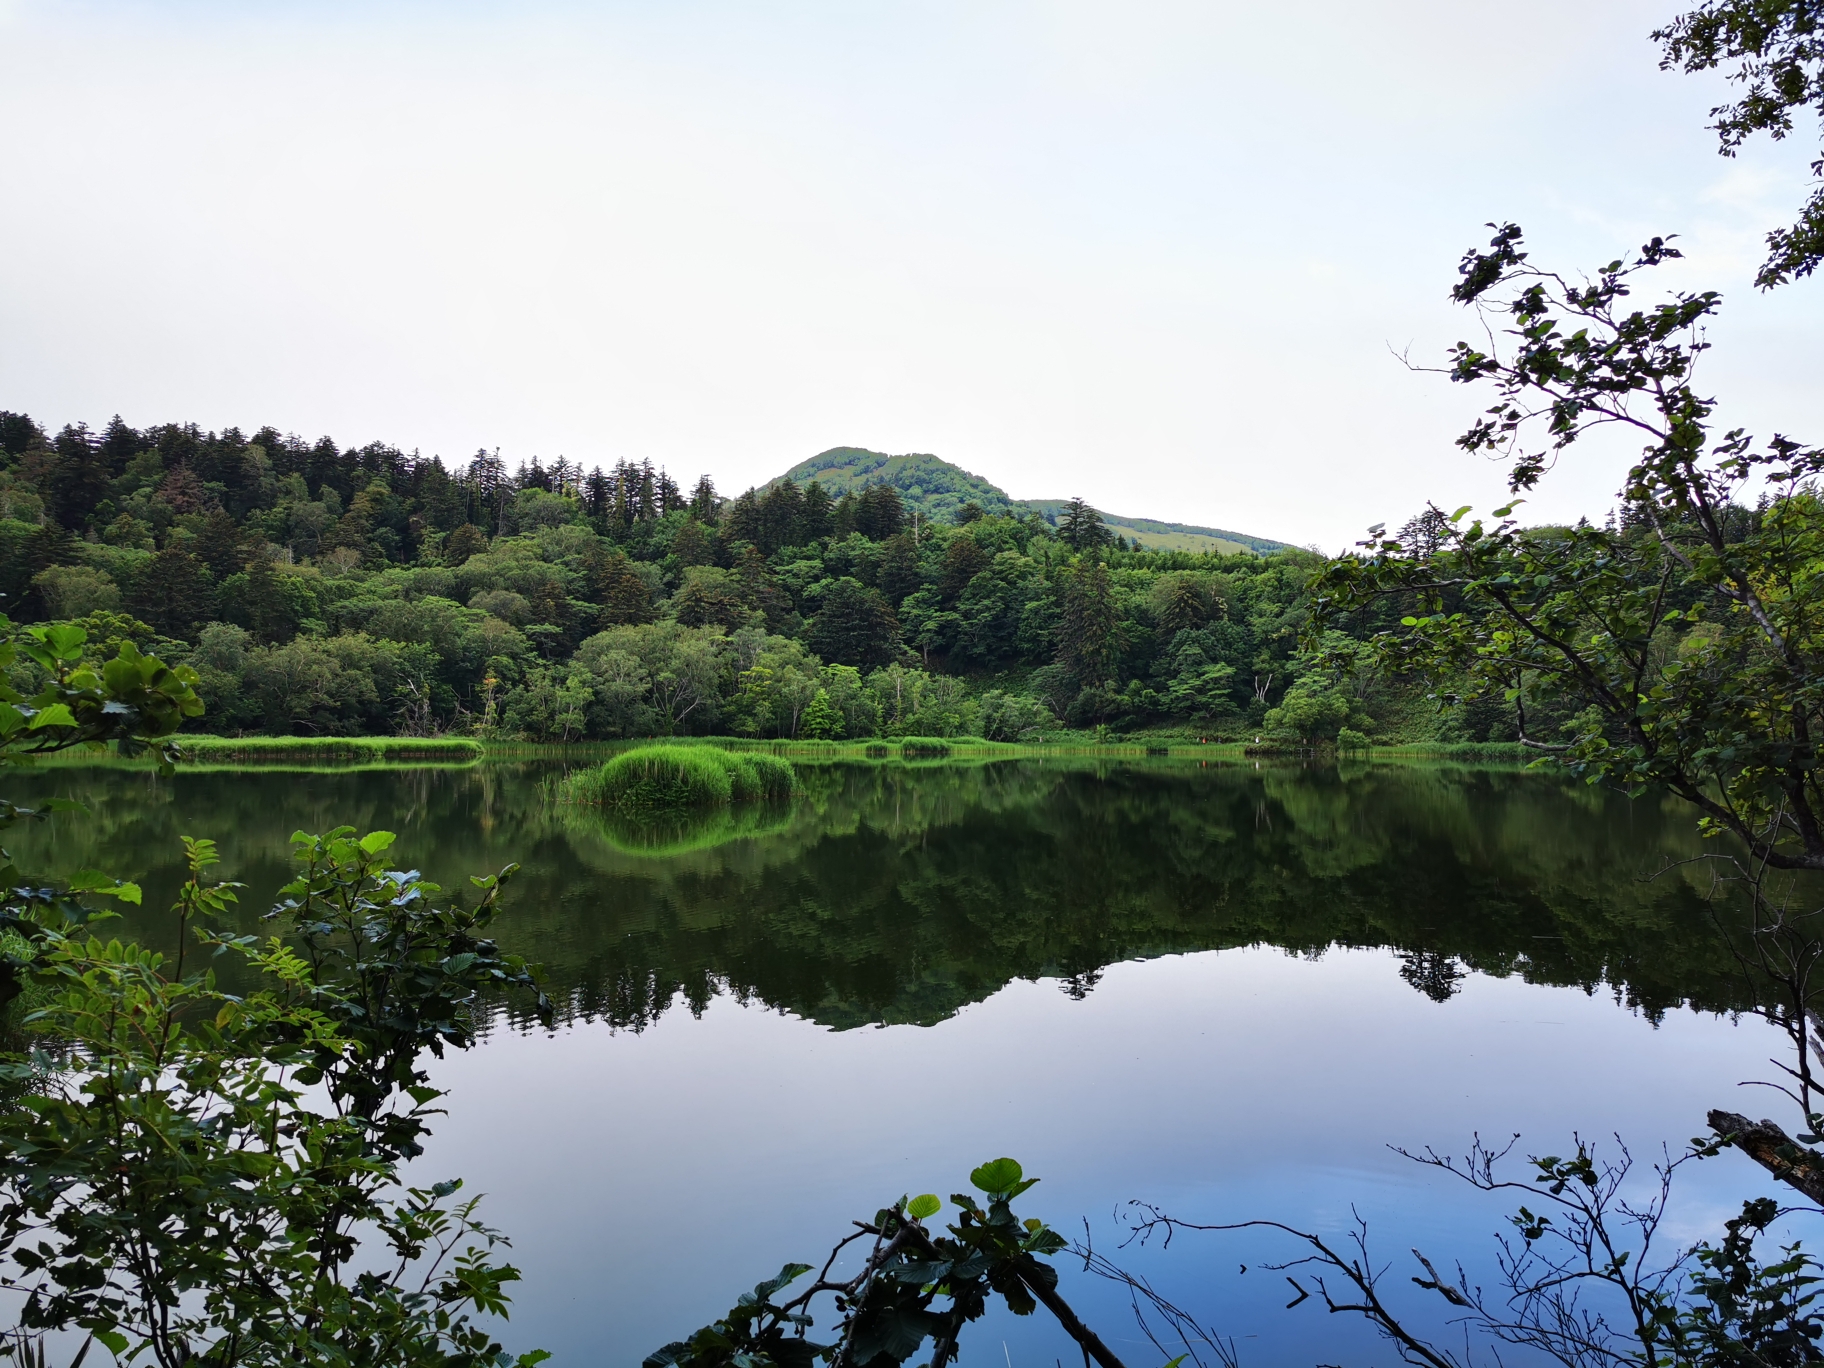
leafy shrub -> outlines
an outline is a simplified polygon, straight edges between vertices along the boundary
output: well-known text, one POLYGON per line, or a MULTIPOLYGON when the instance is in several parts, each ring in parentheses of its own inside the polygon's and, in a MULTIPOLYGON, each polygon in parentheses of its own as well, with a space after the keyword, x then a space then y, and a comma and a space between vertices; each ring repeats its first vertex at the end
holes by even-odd
POLYGON ((1350 700, 1342 691, 1314 679, 1297 681, 1287 692, 1280 705, 1266 713, 1264 725, 1270 732, 1288 734, 1308 744, 1334 738, 1349 718, 1350 700))
POLYGON ((990 691, 982 695, 979 704, 979 723, 985 739, 1010 742, 1041 740, 1046 732, 1057 727, 1057 719, 1045 702, 1027 695, 990 691))
POLYGON ((1370 745, 1369 738, 1362 733, 1347 727, 1339 729, 1336 741, 1337 749, 1345 751, 1359 751, 1368 749, 1370 745))

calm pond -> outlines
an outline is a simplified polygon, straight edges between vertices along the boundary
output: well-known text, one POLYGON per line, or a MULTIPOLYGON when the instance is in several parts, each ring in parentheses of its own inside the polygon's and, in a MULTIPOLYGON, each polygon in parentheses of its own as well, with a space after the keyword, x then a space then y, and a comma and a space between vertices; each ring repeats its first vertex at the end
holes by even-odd
MULTIPOLYGON (((1699 849, 1689 812, 1528 773, 1383 766, 1321 770, 1220 764, 1021 761, 805 766, 796 803, 695 832, 629 833, 547 800, 556 764, 303 773, 55 768, 8 780, 8 794, 81 798, 92 812, 15 836, 22 865, 64 873, 91 866, 145 882, 149 909, 165 906, 179 878, 179 834, 217 838, 252 923, 286 875, 290 833, 345 824, 398 831, 400 858, 445 882, 519 861, 499 939, 545 965, 564 1020, 550 1035, 501 1006, 485 1043, 436 1067, 450 1108, 416 1177, 464 1176, 523 1269, 507 1343, 554 1350, 557 1365, 629 1364, 703 1323, 787 1260, 818 1261, 849 1222, 906 1193, 963 1191, 973 1165, 1005 1153, 1042 1179, 1022 1208, 1114 1252, 1122 1203, 1138 1197, 1203 1222, 1269 1217, 1333 1233, 1365 1218, 1400 1301, 1432 1311, 1407 1281, 1410 1247, 1481 1270, 1509 1206, 1419 1169, 1388 1146, 1466 1148, 1475 1131, 1548 1153, 1618 1132, 1643 1154, 1699 1133, 1708 1107, 1756 1108, 1736 1084, 1766 1074, 1778 1043, 1765 1025, 1732 1017, 1741 991, 1715 929, 1699 868, 1648 876, 1699 849)), ((1234 1337, 1243 1364, 1391 1361, 1364 1326, 1304 1304, 1266 1263, 1294 1251, 1260 1234, 1207 1235, 1116 1256, 1234 1337)), ((1076 1349, 1044 1316, 989 1318, 964 1339, 964 1363, 1074 1363, 1076 1349)), ((1679 1238, 1708 1233, 1764 1182, 1732 1153, 1692 1168, 1676 1212, 1679 1238)), ((1162 1361, 1137 1332, 1124 1294, 1064 1260, 1062 1290, 1134 1368, 1162 1361)), ((149 911, 126 922, 146 942, 169 942, 165 919, 149 911)))

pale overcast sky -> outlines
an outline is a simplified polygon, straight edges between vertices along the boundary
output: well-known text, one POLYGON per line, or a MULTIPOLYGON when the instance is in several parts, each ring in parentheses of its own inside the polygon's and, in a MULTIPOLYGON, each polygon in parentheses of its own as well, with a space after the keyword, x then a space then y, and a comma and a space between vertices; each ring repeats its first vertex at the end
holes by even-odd
MULTIPOLYGON (((1212 524, 1336 549, 1424 504, 1494 503, 1501 473, 1450 446, 1481 397, 1399 366, 1389 346, 1432 361, 1471 324, 1445 300, 1459 254, 1497 217, 1526 224, 1538 262, 1592 267, 1657 233, 1682 233, 1690 259, 1665 281, 1729 296, 1706 376, 1733 422, 1823 439, 1821 281, 1761 296, 1750 286, 1764 232, 1797 210, 1815 134, 1723 161, 1704 125, 1721 83, 1659 73, 1648 33, 1677 0, 1235 3, 768 0, 758 3, 127 3, 0 0, 0 404, 43 420, 260 426, 466 458, 478 447, 594 463, 647 457, 733 492, 834 444, 938 453, 1025 497, 1081 495, 1114 512, 1212 524)), ((1533 500, 1540 518, 1606 510, 1624 455, 1592 449, 1533 500)))

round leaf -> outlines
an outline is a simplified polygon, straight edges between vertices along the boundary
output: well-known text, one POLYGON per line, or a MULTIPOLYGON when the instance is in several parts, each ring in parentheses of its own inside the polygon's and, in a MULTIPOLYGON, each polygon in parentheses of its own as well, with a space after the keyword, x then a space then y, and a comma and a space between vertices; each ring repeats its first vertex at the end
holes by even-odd
POLYGON ((1023 1173, 1021 1165, 1011 1158, 1003 1157, 978 1166, 970 1175, 970 1182, 980 1190, 991 1195, 1009 1193, 1020 1183, 1023 1173))

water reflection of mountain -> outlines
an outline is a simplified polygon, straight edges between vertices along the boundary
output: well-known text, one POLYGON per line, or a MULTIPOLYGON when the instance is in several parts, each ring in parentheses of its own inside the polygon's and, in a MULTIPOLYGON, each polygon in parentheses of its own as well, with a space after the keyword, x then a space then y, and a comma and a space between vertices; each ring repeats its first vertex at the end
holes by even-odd
MULTIPOLYGON (((177 834, 216 836, 255 913, 283 879, 290 832, 342 823, 398 830, 401 853, 446 882, 517 859, 523 867, 500 930, 503 943, 544 963, 569 1012, 639 1028, 670 1007, 729 992, 837 1026, 939 1020, 1016 978, 1056 977, 1083 993, 1107 964, 1157 954, 1259 944, 1312 954, 1333 946, 1397 947, 1414 988, 1447 998, 1460 968, 1612 991, 1652 1014, 1682 1003, 1727 1010, 1739 992, 1701 896, 1709 878, 1696 870, 1642 877, 1697 850, 1689 815, 1673 803, 1634 801, 1525 773, 1381 767, 1351 771, 1010 761, 977 766, 842 765, 804 768, 801 801, 742 832, 668 835, 662 856, 545 799, 550 767, 494 765, 463 771, 151 776, 114 770, 61 770, 9 784, 9 793, 55 791, 86 800, 92 813, 12 842, 37 867, 147 873, 148 907, 162 906, 178 878, 177 834)), ((137 933, 156 942, 166 931, 155 918, 135 916, 137 933)))

